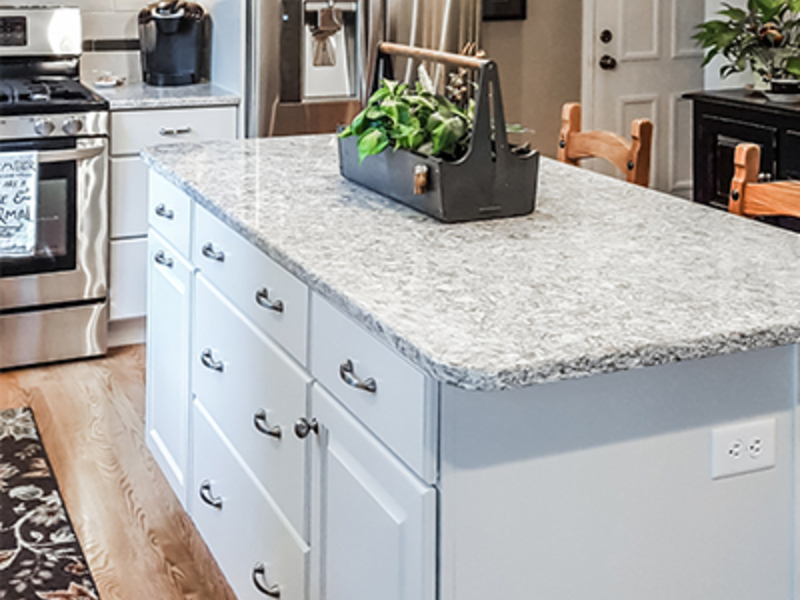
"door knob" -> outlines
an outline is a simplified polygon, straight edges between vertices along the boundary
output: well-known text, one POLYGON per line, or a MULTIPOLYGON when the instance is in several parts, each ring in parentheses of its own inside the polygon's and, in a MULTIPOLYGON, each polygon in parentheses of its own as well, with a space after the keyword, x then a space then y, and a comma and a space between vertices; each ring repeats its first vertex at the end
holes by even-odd
POLYGON ((599 60, 600 67, 604 70, 614 70, 617 66, 617 60, 613 57, 609 55, 605 55, 599 60))
POLYGON ((613 39, 613 33, 610 29, 606 29, 602 31, 600 35, 600 39, 602 43, 606 44, 610 43, 613 39))

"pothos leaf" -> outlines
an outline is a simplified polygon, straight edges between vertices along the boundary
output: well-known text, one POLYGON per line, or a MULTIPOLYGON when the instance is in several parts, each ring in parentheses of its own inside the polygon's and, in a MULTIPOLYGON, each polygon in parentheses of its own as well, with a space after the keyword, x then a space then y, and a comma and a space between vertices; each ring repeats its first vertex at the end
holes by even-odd
POLYGON ((363 133, 359 138, 357 144, 360 165, 369 156, 380 154, 389 145, 389 141, 385 133, 378 129, 373 129, 363 133))

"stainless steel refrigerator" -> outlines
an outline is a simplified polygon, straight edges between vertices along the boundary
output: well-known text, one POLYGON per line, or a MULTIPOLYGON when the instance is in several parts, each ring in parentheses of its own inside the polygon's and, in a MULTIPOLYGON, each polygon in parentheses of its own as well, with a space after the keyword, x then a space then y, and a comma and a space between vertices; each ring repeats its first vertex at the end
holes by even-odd
MULTIPOLYGON (((366 96, 374 66, 376 44, 385 40, 448 51, 458 52, 467 42, 479 42, 480 0, 246 0, 245 130, 247 137, 332 132, 337 124, 348 122, 359 110, 366 96)), ((404 78, 414 79, 414 65, 405 64, 395 68, 395 73, 404 78)))

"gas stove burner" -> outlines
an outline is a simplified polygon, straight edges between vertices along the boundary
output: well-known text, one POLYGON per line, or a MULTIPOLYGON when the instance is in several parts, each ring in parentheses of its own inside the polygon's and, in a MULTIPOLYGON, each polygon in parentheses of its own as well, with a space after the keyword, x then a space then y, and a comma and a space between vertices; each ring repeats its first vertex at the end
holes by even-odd
POLYGON ((104 110, 108 107, 106 102, 76 80, 71 78, 51 79, 31 78, 33 79, 11 79, 4 81, 0 84, 0 111, 4 114, 30 114, 104 110))

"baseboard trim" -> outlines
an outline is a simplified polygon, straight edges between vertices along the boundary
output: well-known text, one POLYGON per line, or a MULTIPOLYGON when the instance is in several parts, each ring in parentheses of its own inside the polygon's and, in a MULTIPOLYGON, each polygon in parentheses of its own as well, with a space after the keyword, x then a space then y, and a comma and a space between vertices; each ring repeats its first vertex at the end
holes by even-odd
POLYGON ((109 322, 108 339, 108 348, 144 343, 146 338, 146 317, 140 317, 131 319, 113 321, 109 322))

